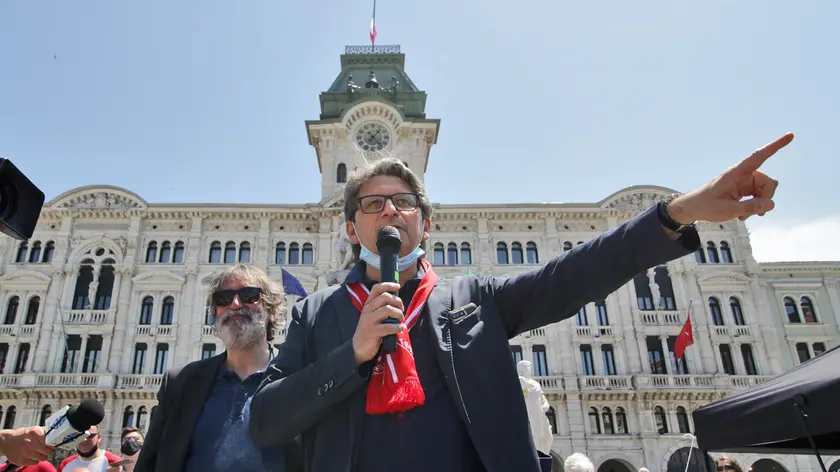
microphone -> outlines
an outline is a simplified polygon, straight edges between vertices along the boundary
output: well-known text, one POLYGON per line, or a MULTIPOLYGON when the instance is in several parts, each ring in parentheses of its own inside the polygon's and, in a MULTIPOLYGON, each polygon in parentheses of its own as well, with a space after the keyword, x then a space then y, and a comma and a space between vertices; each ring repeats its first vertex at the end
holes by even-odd
MULTIPOLYGON (((402 244, 401 238, 397 229, 391 226, 386 226, 379 231, 376 244, 378 253, 380 258, 380 282, 399 282, 399 274, 397 268, 397 262, 402 244)), ((392 334, 384 337, 382 343, 383 351, 390 354, 396 351, 396 335, 392 334)), ((393 318, 386 318, 383 323, 395 324, 399 322, 393 318)))
POLYGON ((46 432, 45 439, 46 444, 53 447, 59 447, 72 450, 81 442, 90 437, 88 431, 92 426, 97 425, 104 419, 104 406, 96 400, 91 398, 86 398, 77 405, 67 405, 47 419, 45 425, 46 432))

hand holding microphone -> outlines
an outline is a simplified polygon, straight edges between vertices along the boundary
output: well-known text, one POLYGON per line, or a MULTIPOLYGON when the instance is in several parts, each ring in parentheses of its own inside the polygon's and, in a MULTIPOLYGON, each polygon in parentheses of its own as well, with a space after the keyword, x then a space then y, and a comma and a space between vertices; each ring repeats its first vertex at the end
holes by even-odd
POLYGON ((381 346, 384 352, 394 352, 396 348, 396 334, 406 327, 403 325, 405 308, 401 299, 396 295, 399 291, 399 276, 397 272, 397 260, 401 245, 400 233, 394 228, 389 226, 381 229, 377 239, 377 248, 380 258, 380 283, 373 286, 363 309, 352 341, 357 366, 374 358, 379 351, 381 346))

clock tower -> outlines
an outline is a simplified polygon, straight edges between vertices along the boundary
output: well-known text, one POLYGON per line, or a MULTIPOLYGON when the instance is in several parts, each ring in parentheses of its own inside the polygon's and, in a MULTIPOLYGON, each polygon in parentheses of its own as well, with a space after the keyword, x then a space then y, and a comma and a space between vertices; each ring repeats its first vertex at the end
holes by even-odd
POLYGON ((405 57, 398 46, 388 45, 348 46, 340 57, 341 71, 328 89, 320 94, 320 116, 318 120, 307 120, 306 125, 309 142, 315 149, 322 180, 322 203, 333 202, 341 199, 347 176, 356 168, 370 161, 388 156, 399 158, 422 178, 426 170, 431 146, 437 142, 440 120, 425 118, 426 93, 418 89, 404 70, 405 57))

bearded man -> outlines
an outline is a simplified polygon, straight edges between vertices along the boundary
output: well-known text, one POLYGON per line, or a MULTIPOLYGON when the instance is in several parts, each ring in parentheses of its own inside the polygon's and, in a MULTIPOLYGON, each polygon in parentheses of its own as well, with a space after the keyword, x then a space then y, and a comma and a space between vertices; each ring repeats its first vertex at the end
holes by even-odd
POLYGON ((262 472, 270 471, 291 472, 302 470, 296 440, 261 448, 249 435, 250 402, 276 350, 268 343, 273 337, 273 326, 285 311, 284 291, 281 285, 269 278, 265 272, 251 265, 237 264, 212 278, 207 302, 209 311, 214 317, 214 329, 226 348, 221 354, 171 369, 164 375, 157 397, 159 402, 134 469, 135 472, 219 472, 223 471, 262 472))

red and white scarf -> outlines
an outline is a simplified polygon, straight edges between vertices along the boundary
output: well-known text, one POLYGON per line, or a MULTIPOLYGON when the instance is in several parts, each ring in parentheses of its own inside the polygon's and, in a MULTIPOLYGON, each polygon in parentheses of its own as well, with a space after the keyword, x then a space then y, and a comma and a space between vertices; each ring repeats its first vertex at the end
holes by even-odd
MULTIPOLYGON (((421 265, 424 271, 423 277, 413 296, 406 312, 404 322, 408 329, 396 334, 397 350, 391 354, 380 353, 377 359, 368 384, 366 407, 366 414, 381 414, 401 412, 425 404, 425 395, 417 373, 409 332, 418 320, 437 280, 437 276, 429 262, 421 259, 421 265)), ((365 285, 358 283, 347 283, 347 287, 354 305, 361 313, 370 293, 365 285)))

